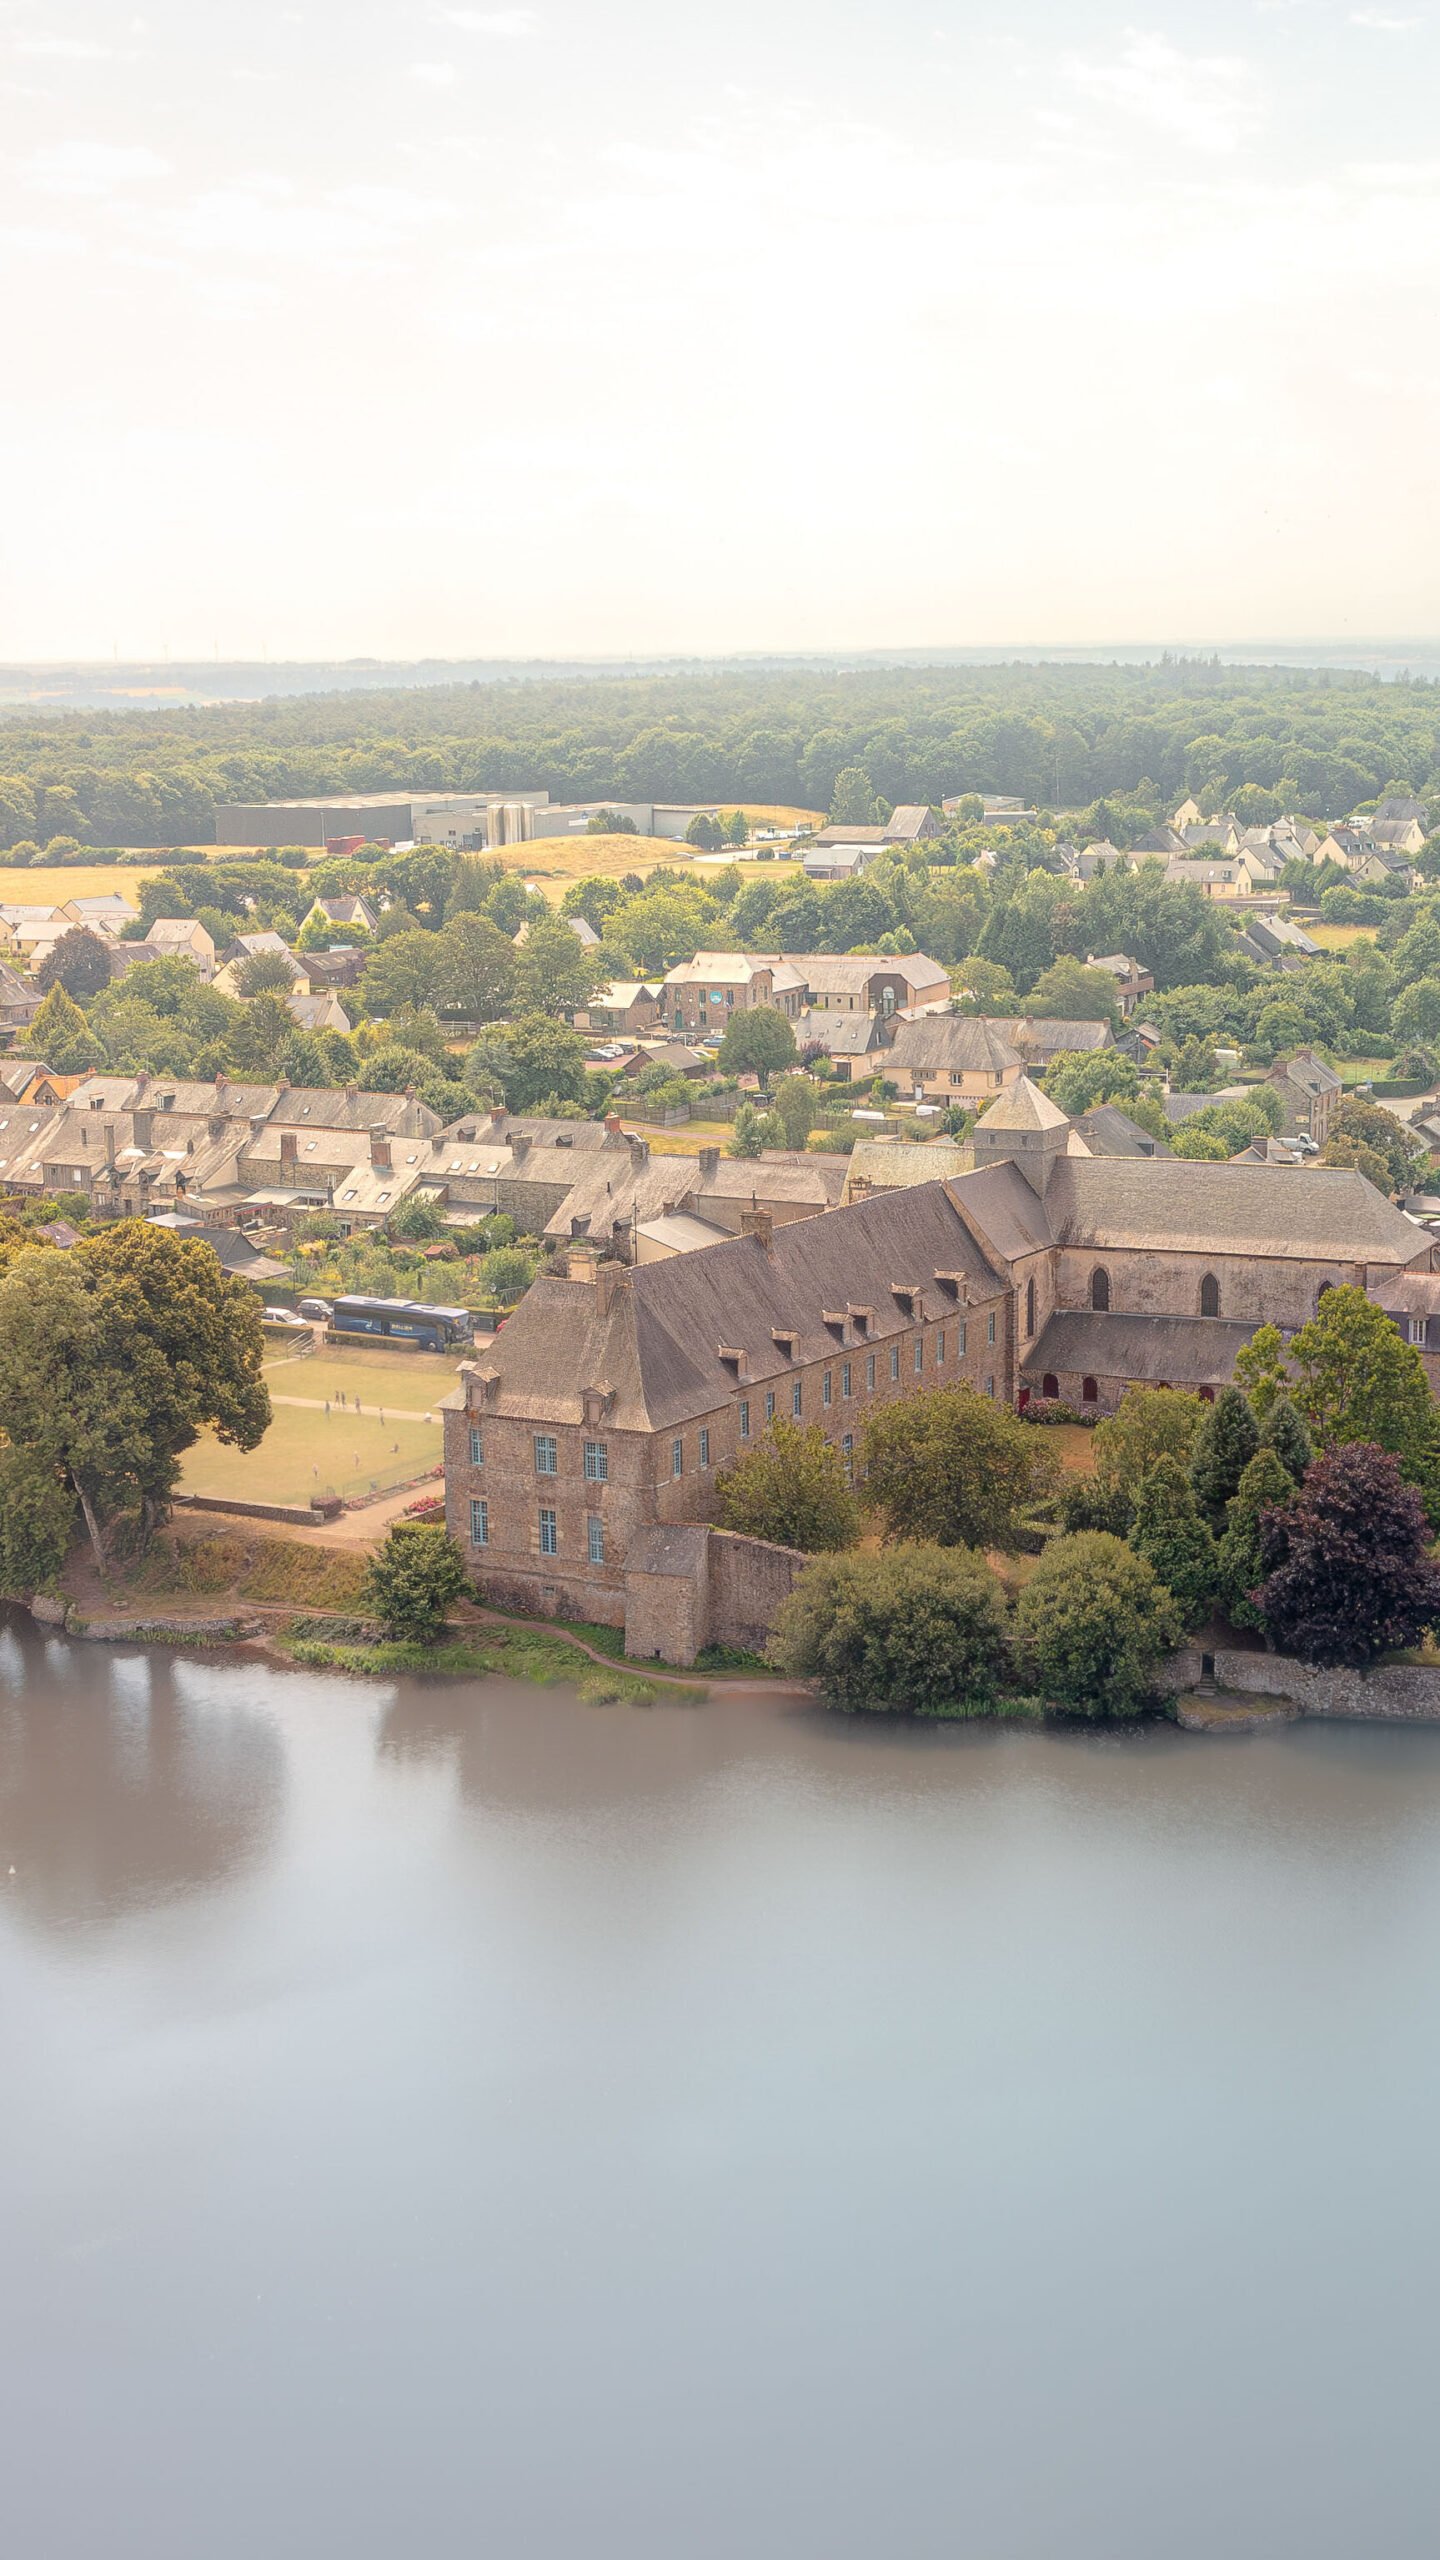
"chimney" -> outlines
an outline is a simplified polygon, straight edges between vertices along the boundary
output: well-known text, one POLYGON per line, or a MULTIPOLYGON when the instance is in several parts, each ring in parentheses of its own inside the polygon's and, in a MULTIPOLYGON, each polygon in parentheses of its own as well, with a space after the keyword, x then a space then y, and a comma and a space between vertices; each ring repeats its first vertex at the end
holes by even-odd
POLYGON ((628 1144, 633 1168, 637 1170, 649 1160, 650 1148, 649 1140, 635 1132, 628 1135, 628 1144))
POLYGON ((132 1114, 133 1142, 145 1154, 153 1148, 155 1111, 148 1109, 133 1109, 132 1114))
POLYGON ((741 1234, 757 1237, 767 1252, 773 1248, 773 1219, 769 1209, 761 1207, 753 1202, 741 1212, 741 1234))
POLYGON ((132 1104, 142 1098, 148 1086, 149 1080, 148 1071, 141 1070, 136 1074, 132 1099, 132 1104))
POLYGON ((280 1161, 282 1166, 293 1165, 297 1162, 298 1136, 296 1132, 280 1132, 280 1161))
POLYGON ((512 1136, 509 1142, 510 1148, 514 1161, 518 1164, 523 1160, 531 1145, 531 1140, 528 1134, 517 1133, 512 1136))
POLYGON ((605 1115, 604 1126, 608 1138, 618 1138, 623 1137, 622 1123, 618 1114, 611 1112, 605 1115))
POLYGON ((608 1316, 614 1306, 619 1289, 626 1284, 628 1277, 625 1266, 617 1260, 603 1260, 596 1266, 595 1275, 599 1314, 603 1317, 608 1316))
POLYGON ((594 1248, 588 1245, 576 1244, 571 1247, 565 1259, 565 1276, 571 1281, 592 1284, 596 1281, 598 1257, 594 1248))
POLYGON ((346 1101, 353 1104, 357 1099, 360 1088, 357 1083, 351 1082, 345 1085, 344 1090, 346 1101))
POLYGON ((376 1128, 370 1132, 370 1161, 373 1168, 390 1169, 392 1161, 391 1146, 389 1138, 376 1128))
POLYGON ((705 1146, 698 1151, 698 1161, 701 1180, 707 1183, 712 1182, 716 1176, 719 1160, 719 1148, 714 1146, 705 1146))
POLYGON ((222 1101, 228 1090, 229 1080, 227 1075, 223 1072, 217 1072, 214 1081, 215 1096, 217 1104, 222 1101))
POLYGON ((227 1126, 227 1119, 223 1114, 217 1113, 209 1117, 207 1124, 207 1134, 212 1141, 218 1141, 224 1137, 227 1126))
POLYGON ((407 1103, 413 1103, 416 1098, 416 1087, 412 1084, 408 1084, 404 1089, 404 1098, 407 1103))

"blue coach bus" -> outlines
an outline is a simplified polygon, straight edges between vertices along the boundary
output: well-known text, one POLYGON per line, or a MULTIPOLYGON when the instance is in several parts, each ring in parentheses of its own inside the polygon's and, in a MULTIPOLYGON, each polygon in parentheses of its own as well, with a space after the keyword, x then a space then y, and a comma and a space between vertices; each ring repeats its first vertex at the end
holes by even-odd
POLYGON ((466 1344, 472 1339, 472 1316, 462 1307, 428 1305, 402 1300, 353 1295, 334 1300, 331 1330, 335 1336, 361 1336, 411 1340, 429 1349, 442 1350, 466 1344))

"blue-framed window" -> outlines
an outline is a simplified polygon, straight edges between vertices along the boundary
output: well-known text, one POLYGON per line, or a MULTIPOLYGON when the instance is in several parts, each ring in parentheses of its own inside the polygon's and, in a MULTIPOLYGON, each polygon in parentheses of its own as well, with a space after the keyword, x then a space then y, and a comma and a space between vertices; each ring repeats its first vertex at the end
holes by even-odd
POLYGON ((558 1445, 555 1437, 547 1435, 534 1435, 535 1470, 537 1474, 555 1476, 558 1472, 558 1445))
POLYGON ((608 1482, 608 1448, 604 1442, 588 1440, 584 1444, 584 1474, 587 1481, 596 1482, 608 1482))
POLYGON ((472 1466, 480 1466, 484 1460, 483 1430, 481 1426, 472 1424, 469 1428, 469 1461, 472 1466))
POLYGON ((605 1559, 604 1522, 599 1516, 589 1515, 587 1523, 587 1551, 589 1564, 603 1566, 605 1559))
POLYGON ((557 1512, 552 1508, 541 1508, 539 1512, 539 1547, 542 1555, 554 1556, 558 1551, 558 1533, 557 1512))
POLYGON ((484 1546, 489 1544, 488 1523, 488 1501, 483 1498, 472 1498, 469 1505, 470 1521, 470 1540, 473 1546, 484 1546))

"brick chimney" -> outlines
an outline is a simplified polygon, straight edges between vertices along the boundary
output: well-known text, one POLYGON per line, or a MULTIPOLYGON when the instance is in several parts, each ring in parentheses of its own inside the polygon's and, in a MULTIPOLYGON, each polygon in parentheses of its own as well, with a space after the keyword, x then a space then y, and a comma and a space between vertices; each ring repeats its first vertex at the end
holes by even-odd
POLYGON ((530 1148, 531 1140, 528 1134, 515 1133, 509 1140, 510 1151, 516 1163, 522 1162, 530 1148))
POLYGON ((283 1167, 296 1165, 298 1154, 298 1134, 294 1132, 280 1132, 280 1162, 283 1167))
POLYGON ((612 1139, 623 1138, 624 1133, 621 1120, 618 1114, 611 1112, 605 1115, 604 1125, 607 1137, 612 1139))
POLYGON ((716 1175, 720 1158, 718 1146, 706 1146, 698 1150, 698 1161, 701 1180, 707 1183, 713 1182, 716 1175))
POLYGON ((768 1252, 773 1244, 773 1221, 771 1211, 753 1202, 741 1212, 741 1235, 756 1236, 768 1252))
POLYGON ((132 1114, 133 1143, 144 1153, 150 1152, 154 1141, 154 1111, 150 1109, 133 1109, 132 1114))
POLYGON ((633 1168, 638 1169, 648 1162, 650 1154, 650 1142, 638 1133, 631 1132, 628 1136, 628 1144, 633 1168))
POLYGON ((357 1100, 360 1089, 358 1083, 350 1082, 344 1086, 344 1092, 347 1102, 353 1103, 357 1100))
POLYGON ((392 1162, 392 1155, 389 1137, 376 1128, 370 1131, 370 1160, 372 1167, 390 1169, 392 1162))
POLYGON ((228 1091, 229 1081, 228 1076, 223 1072, 217 1072, 214 1079, 215 1098, 218 1104, 222 1102, 228 1091))
POLYGON ((628 1283, 628 1274, 624 1265, 616 1260, 603 1260, 596 1266, 594 1281, 597 1293, 599 1314, 603 1317, 608 1316, 614 1306, 618 1291, 628 1283))

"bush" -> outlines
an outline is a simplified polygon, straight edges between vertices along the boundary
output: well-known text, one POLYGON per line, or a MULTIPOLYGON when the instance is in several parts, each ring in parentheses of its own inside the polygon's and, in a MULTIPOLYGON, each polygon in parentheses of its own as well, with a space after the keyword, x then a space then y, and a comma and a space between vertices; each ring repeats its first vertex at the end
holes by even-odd
POLYGON ((1093 1531, 1054 1540, 1020 1594, 1016 1614, 1017 1631, 1029 1676, 1037 1690, 1063 1710, 1095 1716, 1128 1717, 1137 1714, 1151 1695, 1160 1664, 1179 1642, 1183 1631, 1178 1606, 1148 1563, 1117 1538, 1093 1531))
POLYGON ((996 1711, 1008 1666, 1007 1619, 1001 1586, 980 1557, 966 1551, 915 1545, 818 1561, 807 1568, 780 1612, 769 1650, 776 1667, 817 1681, 826 1703, 843 1711, 910 1712, 925 1715, 985 1715, 996 1711))
POLYGON ((432 1643, 442 1632, 448 1607, 467 1589, 467 1577, 458 1546, 445 1529, 402 1519, 393 1524, 383 1544, 371 1559, 363 1596, 389 1635, 402 1642, 432 1643))
POLYGON ((1228 1508, 1227 1525, 1217 1547, 1219 1605, 1235 1627, 1259 1630, 1265 1622, 1255 1596, 1264 1578, 1260 1521, 1266 1513, 1286 1507, 1295 1497, 1296 1480, 1290 1475, 1276 1448, 1266 1443, 1247 1466, 1228 1508))

